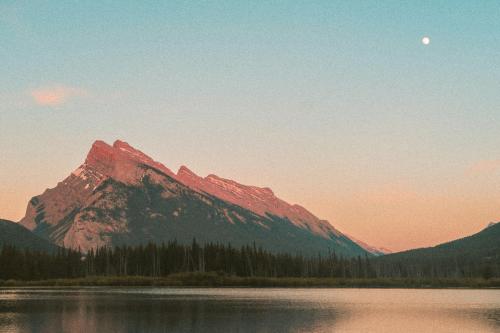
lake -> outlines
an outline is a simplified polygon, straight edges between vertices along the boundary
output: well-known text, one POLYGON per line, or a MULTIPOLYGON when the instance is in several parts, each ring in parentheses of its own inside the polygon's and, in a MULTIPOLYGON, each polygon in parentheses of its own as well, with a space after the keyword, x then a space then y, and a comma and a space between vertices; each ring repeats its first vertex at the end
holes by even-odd
POLYGON ((0 332, 216 332, 500 332, 500 290, 354 289, 271 289, 231 288, 211 289, 189 288, 97 288, 16 288, 0 289, 0 332))

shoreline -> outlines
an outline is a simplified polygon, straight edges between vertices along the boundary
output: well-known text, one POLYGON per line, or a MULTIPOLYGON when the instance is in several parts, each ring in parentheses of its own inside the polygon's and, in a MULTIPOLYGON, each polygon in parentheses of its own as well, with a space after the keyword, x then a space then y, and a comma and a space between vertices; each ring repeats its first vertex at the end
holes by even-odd
POLYGON ((485 279, 477 278, 466 279, 444 278, 433 279, 397 278, 354 279, 338 278, 300 278, 282 277, 278 278, 266 277, 243 277, 219 275, 215 273, 187 273, 183 274, 175 274, 164 277, 124 276, 101 276, 67 279, 54 279, 30 281, 14 280, 0 280, 0 288, 19 287, 113 287, 206 287, 222 288, 227 287, 282 288, 380 288, 435 289, 500 289, 500 278, 485 279))

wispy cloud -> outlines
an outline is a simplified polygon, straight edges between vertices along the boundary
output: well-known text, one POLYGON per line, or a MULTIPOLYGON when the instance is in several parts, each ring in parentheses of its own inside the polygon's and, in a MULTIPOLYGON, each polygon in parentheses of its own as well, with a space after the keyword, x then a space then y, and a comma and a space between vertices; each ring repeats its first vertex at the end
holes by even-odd
POLYGON ((61 85, 54 85, 56 86, 42 87, 38 88, 31 91, 30 94, 36 104, 43 106, 58 106, 62 105, 66 103, 70 100, 77 97, 82 97, 87 95, 87 91, 81 88, 78 88, 61 85))
POLYGON ((467 175, 489 174, 496 173, 494 172, 500 171, 500 159, 496 159, 498 160, 485 160, 479 161, 470 166, 466 171, 467 175))

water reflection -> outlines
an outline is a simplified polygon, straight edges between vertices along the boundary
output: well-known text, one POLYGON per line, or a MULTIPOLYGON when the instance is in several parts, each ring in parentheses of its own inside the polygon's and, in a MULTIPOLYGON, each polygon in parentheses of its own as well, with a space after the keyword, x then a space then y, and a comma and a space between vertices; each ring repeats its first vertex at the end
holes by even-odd
POLYGON ((192 289, 144 288, 85 288, 81 289, 0 289, 0 332, 225 332, 427 332, 500 332, 500 290, 390 290, 368 289, 192 289))

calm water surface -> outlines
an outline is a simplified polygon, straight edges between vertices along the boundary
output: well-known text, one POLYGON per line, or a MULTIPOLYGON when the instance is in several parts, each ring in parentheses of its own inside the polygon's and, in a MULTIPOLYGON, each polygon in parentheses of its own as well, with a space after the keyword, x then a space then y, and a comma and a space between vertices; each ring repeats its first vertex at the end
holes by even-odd
POLYGON ((416 290, 394 289, 201 289, 157 288, 69 288, 65 289, 0 289, 0 332, 236 332, 500 332, 500 290, 416 290))

